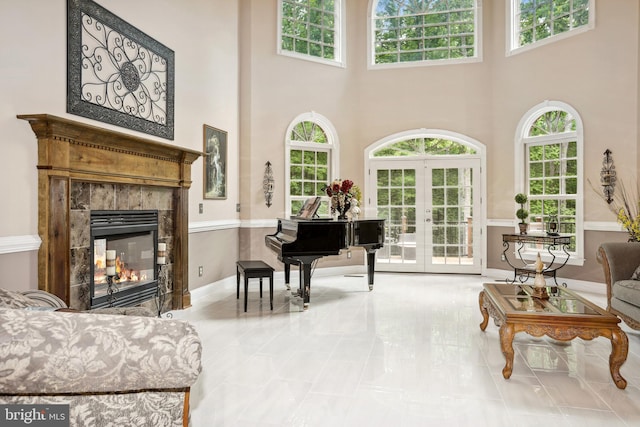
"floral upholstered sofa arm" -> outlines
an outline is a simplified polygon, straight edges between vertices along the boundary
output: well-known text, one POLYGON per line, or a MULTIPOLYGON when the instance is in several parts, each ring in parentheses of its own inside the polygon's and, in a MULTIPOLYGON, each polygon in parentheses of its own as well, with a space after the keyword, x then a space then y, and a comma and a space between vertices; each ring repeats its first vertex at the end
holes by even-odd
POLYGON ((105 393, 129 391, 188 389, 196 380, 201 370, 201 342, 193 326, 184 321, 144 317, 75 312, 35 311, 22 309, 0 308, 0 395, 58 395, 66 393, 105 393))
MULTIPOLYGON (((0 288, 0 308, 11 308, 35 310, 47 310, 52 311, 68 309, 67 304, 57 296, 42 290, 31 290, 18 292, 0 288)), ((148 308, 139 307, 114 307, 96 308, 84 311, 93 313, 131 315, 152 317, 156 314, 148 308)), ((74 312, 79 310, 70 310, 74 312)))

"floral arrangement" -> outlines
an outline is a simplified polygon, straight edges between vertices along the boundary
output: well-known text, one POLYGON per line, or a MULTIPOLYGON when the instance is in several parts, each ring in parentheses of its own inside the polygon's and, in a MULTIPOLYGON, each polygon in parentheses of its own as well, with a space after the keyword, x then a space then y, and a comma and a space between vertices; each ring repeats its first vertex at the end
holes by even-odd
POLYGON ((354 188, 354 183, 350 180, 346 179, 344 180, 334 180, 332 183, 325 186, 324 190, 331 200, 331 210, 332 214, 338 213, 340 217, 344 217, 347 211, 350 209, 352 200, 355 196, 352 191, 354 188))
POLYGON ((634 216, 629 214, 624 208, 620 208, 617 215, 618 222, 626 229, 630 236, 630 240, 636 241, 640 241, 640 216, 638 215, 634 216))
POLYGON ((635 197, 630 196, 622 184, 622 182, 620 182, 619 190, 610 206, 617 216, 617 220, 629 234, 629 241, 640 241, 640 201, 637 196, 637 191, 635 197))
POLYGON ((609 201, 589 182, 591 186, 609 206, 609 209, 616 214, 617 220, 629 234, 629 241, 640 241, 640 200, 638 196, 639 192, 637 188, 634 196, 628 193, 621 180, 618 183, 618 188, 613 197, 613 201, 609 201))

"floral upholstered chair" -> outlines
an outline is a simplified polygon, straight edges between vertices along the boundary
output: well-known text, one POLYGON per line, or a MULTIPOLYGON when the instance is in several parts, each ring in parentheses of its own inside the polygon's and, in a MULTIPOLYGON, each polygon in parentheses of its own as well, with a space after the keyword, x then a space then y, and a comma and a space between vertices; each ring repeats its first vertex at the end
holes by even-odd
POLYGON ((201 370, 201 342, 193 326, 183 321, 133 315, 116 315, 97 312, 70 312, 57 310, 65 308, 55 296, 37 291, 22 293, 0 289, 0 404, 69 404, 70 426, 187 426, 189 415, 189 393, 201 370), (40 309, 47 306, 52 309, 40 309))

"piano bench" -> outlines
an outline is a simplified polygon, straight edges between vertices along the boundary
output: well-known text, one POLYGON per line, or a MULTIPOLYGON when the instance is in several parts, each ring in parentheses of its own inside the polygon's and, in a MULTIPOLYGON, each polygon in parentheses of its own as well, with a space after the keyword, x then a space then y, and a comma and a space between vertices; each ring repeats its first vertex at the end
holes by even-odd
POLYGON ((239 299, 240 289, 240 278, 241 274, 244 275, 244 311, 247 312, 247 302, 248 280, 251 278, 259 278, 260 282, 260 296, 262 299, 262 284, 263 278, 269 278, 270 282, 269 284, 270 298, 270 307, 273 311, 273 280, 274 268, 273 268, 264 262, 259 260, 242 260, 237 262, 237 299, 239 299))

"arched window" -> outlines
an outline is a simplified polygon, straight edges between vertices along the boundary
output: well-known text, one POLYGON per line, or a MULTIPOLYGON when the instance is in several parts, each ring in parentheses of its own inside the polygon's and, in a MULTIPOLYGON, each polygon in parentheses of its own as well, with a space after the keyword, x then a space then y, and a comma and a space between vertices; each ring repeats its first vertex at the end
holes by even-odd
POLYGON ((345 66, 344 7, 344 0, 278 0, 278 7, 278 53, 299 58, 326 63, 332 65, 345 66))
POLYGON ((377 148, 371 152, 371 157, 375 158, 380 157, 409 157, 428 156, 453 155, 476 154, 476 149, 461 142, 446 138, 436 137, 421 137, 409 138, 387 144, 377 148))
POLYGON ((395 133, 376 142, 365 149, 365 168, 367 175, 364 200, 365 214, 385 219, 385 247, 377 253, 378 266, 386 271, 398 271, 480 274, 486 249, 483 240, 486 233, 486 208, 482 201, 486 199, 485 181, 486 147, 482 143, 467 136, 446 130, 422 128, 395 133))
POLYGON ((509 51, 514 52, 528 46, 533 47, 583 32, 594 28, 595 16, 595 0, 510 0, 510 14, 509 14, 511 34, 509 39, 510 43, 509 51))
POLYGON ((370 52, 369 65, 379 67, 392 64, 421 65, 478 61, 481 57, 481 9, 477 0, 370 0, 370 52))
POLYGON ((529 220, 531 229, 544 232, 550 216, 557 216, 560 223, 560 233, 571 235, 571 244, 569 248, 575 261, 583 262, 583 175, 582 171, 583 127, 578 112, 568 105, 557 101, 547 101, 528 111, 520 122, 516 136, 516 170, 519 177, 516 183, 517 192, 525 193, 528 197, 529 220))
MULTIPOLYGON (((323 197, 327 195, 323 190, 324 186, 334 179, 338 169, 338 144, 336 132, 330 121, 323 116, 313 112, 302 114, 294 119, 287 130, 286 143, 286 165, 288 172, 286 179, 287 196, 286 201, 287 208, 286 212, 290 215, 296 215, 308 197, 319 196, 323 197)), ((329 216, 328 197, 321 204, 318 215, 329 216)))

